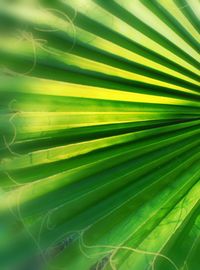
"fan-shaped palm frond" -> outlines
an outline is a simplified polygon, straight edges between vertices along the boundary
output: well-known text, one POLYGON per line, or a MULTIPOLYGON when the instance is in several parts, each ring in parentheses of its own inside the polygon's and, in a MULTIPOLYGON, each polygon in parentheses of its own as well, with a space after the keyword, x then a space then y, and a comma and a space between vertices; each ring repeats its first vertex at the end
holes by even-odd
POLYGON ((200 98, 199 12, 200 6, 197 0, 63 0, 16 1, 0 0, 0 85, 1 123, 0 151, 1 155, 0 174, 0 270, 47 270, 51 269, 82 270, 173 270, 199 270, 200 236, 200 98))

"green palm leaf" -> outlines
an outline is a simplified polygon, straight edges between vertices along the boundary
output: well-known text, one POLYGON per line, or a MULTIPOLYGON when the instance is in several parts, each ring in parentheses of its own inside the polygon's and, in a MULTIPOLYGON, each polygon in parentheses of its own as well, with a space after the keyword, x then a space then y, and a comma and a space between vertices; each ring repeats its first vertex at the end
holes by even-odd
POLYGON ((55 269, 78 270, 155 270, 164 269, 195 270, 199 269, 200 235, 200 102, 199 71, 200 63, 199 48, 199 4, 197 0, 108 0, 7 1, 1 0, 0 5, 0 88, 1 120, 0 152, 1 156, 0 173, 0 270, 44 270, 55 269))

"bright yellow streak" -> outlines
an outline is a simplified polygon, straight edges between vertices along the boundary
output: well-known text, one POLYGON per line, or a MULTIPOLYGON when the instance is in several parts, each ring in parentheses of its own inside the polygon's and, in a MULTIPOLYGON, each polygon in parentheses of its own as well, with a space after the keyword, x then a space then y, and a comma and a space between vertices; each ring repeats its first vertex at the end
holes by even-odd
POLYGON ((189 93, 195 94, 197 93, 193 91, 183 87, 170 83, 165 82, 158 79, 154 79, 149 77, 134 73, 134 69, 133 72, 128 71, 105 64, 101 63, 97 61, 90 60, 82 57, 70 54, 67 54, 65 58, 63 58, 63 61, 70 65, 74 65, 80 68, 92 71, 96 71, 105 74, 113 76, 115 76, 130 80, 147 83, 153 85, 151 86, 156 85, 158 86, 165 87, 177 90, 178 91, 188 92, 189 93))
MULTIPOLYGON (((181 100, 173 98, 166 97, 160 96, 155 96, 144 94, 129 92, 117 90, 112 90, 104 88, 90 86, 67 83, 48 80, 36 79, 31 78, 32 82, 30 80, 25 81, 25 86, 22 90, 23 92, 25 88, 29 93, 36 93, 48 95, 52 95, 85 98, 105 100, 121 101, 138 102, 145 103, 164 104, 168 104, 183 105, 188 103, 187 100, 181 100)), ((188 102, 191 104, 199 106, 199 102, 188 102)))

